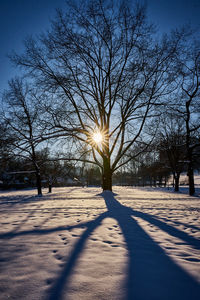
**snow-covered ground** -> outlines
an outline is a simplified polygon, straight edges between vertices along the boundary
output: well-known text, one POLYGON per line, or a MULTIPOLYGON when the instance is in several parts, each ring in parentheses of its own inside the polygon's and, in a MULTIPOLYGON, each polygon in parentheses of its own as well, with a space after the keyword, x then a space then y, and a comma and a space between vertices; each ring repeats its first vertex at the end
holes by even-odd
POLYGON ((82 188, 74 187, 53 189, 53 194, 48 194, 46 190, 43 197, 37 197, 34 190, 4 192, 0 193, 0 299, 55 300, 65 299, 70 300, 192 300, 200 298, 200 197, 191 197, 182 193, 173 193, 164 189, 114 187, 114 193, 107 192, 101 193, 100 188, 82 188))

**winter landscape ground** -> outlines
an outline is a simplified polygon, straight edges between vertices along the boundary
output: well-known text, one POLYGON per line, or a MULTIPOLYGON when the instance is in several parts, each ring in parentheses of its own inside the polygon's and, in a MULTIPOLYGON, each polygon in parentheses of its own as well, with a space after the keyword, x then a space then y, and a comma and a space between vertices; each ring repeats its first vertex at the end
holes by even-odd
POLYGON ((133 300, 173 300, 200 299, 200 199, 198 190, 195 198, 183 193, 175 193, 162 189, 122 187, 114 187, 113 192, 106 192, 102 193, 100 188, 89 188, 69 187, 53 189, 53 193, 49 194, 45 190, 43 197, 36 197, 36 190, 1 192, 0 201, 1 226, 0 231, 0 299, 38 299, 51 300, 55 299, 80 300, 133 300))

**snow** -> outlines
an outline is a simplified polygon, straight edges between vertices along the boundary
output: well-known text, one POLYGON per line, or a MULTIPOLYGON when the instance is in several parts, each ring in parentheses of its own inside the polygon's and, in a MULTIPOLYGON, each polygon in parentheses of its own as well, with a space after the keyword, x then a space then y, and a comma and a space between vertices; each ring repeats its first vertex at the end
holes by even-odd
POLYGON ((102 193, 100 188, 90 188, 68 187, 66 188, 55 188, 50 195, 46 189, 43 197, 37 197, 35 190, 0 192, 0 216, 1 220, 0 239, 0 300, 9 299, 82 300, 175 300, 198 299, 200 292, 200 197, 191 197, 183 193, 173 193, 165 189, 121 187, 114 187, 113 193, 107 191, 102 193))

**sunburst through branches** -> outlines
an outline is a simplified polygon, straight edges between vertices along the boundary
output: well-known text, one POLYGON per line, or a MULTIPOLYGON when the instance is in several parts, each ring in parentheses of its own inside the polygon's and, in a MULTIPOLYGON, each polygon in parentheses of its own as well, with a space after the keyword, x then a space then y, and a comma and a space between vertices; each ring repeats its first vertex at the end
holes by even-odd
POLYGON ((101 132, 94 132, 92 138, 96 144, 101 144, 103 140, 103 136, 101 132))
POLYGON ((91 146, 95 148, 98 147, 103 149, 106 144, 106 143, 108 140, 108 134, 106 130, 95 129, 94 131, 90 132, 88 138, 88 142, 91 146))

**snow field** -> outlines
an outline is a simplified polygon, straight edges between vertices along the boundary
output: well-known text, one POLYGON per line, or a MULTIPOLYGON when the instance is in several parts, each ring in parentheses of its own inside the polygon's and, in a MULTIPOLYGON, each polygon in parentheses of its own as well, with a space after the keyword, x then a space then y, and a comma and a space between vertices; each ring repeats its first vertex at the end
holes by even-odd
POLYGON ((121 187, 114 187, 114 194, 107 192, 102 193, 99 188, 56 188, 51 195, 44 191, 44 197, 37 197, 34 190, 3 192, 0 195, 1 228, 0 233, 0 299, 29 299, 106 300, 130 300, 197 299, 200 291, 200 198, 179 193, 175 194, 161 189, 121 187))

